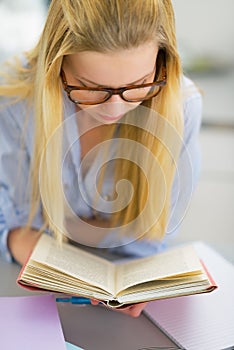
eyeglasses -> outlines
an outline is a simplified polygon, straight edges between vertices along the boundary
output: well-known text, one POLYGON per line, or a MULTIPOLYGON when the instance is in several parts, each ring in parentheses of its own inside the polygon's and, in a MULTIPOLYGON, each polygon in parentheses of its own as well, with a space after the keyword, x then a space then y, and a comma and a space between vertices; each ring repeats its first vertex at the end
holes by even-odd
POLYGON ((161 49, 158 53, 157 57, 156 66, 156 71, 153 83, 142 84, 140 85, 133 85, 121 87, 117 89, 110 88, 106 87, 97 87, 93 88, 89 87, 83 87, 68 85, 64 71, 61 68, 61 76, 64 88, 70 100, 77 105, 79 104, 90 105, 94 105, 103 103, 110 99, 112 95, 119 95, 124 101, 129 102, 142 102, 150 99, 158 95, 162 88, 167 83, 166 64, 166 55, 165 51, 161 49), (159 74, 162 77, 159 80, 159 74))

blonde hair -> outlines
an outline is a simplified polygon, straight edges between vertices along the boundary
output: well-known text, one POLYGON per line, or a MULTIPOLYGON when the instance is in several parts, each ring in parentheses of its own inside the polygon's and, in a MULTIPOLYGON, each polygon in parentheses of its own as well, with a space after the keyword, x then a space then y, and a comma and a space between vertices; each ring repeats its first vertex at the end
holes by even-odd
MULTIPOLYGON (((141 104, 162 115, 166 123, 160 123, 151 126, 152 134, 134 126, 126 125, 121 125, 120 132, 120 137, 136 141, 146 146, 155 156, 163 172, 167 189, 166 198, 161 214, 158 219, 145 233, 149 238, 160 239, 165 235, 170 207, 170 196, 175 170, 175 164, 167 147, 153 134, 157 127, 157 134, 166 133, 164 129, 166 124, 175 129, 178 134, 182 135, 183 129, 182 108, 180 87, 181 69, 177 48, 175 33, 174 15, 171 0, 62 0, 52 0, 43 32, 37 46, 26 54, 28 64, 25 69, 19 64, 15 70, 16 74, 8 84, 0 88, 0 94, 30 100, 35 114, 35 135, 34 154, 31 164, 31 178, 32 182, 31 209, 29 220, 31 223, 40 201, 38 174, 42 153, 55 130, 60 126, 63 120, 63 108, 62 87, 60 74, 63 56, 83 51, 111 52, 123 49, 131 49, 148 42, 154 41, 166 51, 167 83, 158 96, 141 104)), ((126 208, 113 216, 113 223, 124 225, 138 216, 145 206, 149 189, 147 183, 155 184, 150 190, 155 193, 155 201, 150 202, 150 209, 144 219, 146 223, 154 222, 153 218, 158 211, 157 196, 160 192, 162 184, 157 178, 157 174, 150 170, 150 163, 146 179, 139 167, 135 166, 129 161, 120 162, 116 161, 116 179, 125 178, 130 180, 135 191, 133 199, 126 208)), ((62 194, 58 190, 60 183, 59 173, 61 161, 61 147, 56 146, 53 156, 45 154, 46 160, 42 169, 44 188, 50 208, 50 217, 44 210, 45 224, 53 231, 57 238, 61 239, 64 212, 62 194)), ((177 159, 181 144, 174 144, 174 150, 173 159, 177 159)), ((173 138, 168 132, 168 143, 173 144, 173 138)), ((113 135, 113 126, 110 126, 110 135, 113 135)), ((138 113, 136 109, 129 114, 138 113)))

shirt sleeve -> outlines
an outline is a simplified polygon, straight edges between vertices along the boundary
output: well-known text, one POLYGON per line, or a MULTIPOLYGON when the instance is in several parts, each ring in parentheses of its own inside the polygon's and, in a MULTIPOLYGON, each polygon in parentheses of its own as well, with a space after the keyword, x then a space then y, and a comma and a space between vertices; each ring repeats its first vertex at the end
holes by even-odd
POLYGON ((202 116, 202 96, 190 80, 190 86, 187 88, 194 91, 190 96, 185 99, 184 106, 184 132, 183 143, 177 165, 175 177, 172 189, 171 200, 171 208, 169 222, 166 235, 168 236, 177 232, 183 220, 188 208, 195 188, 198 181, 201 167, 201 153, 199 141, 199 134, 202 116))
MULTIPOLYGON (((17 105, 10 105, 7 107, 3 107, 3 103, 1 103, 0 116, 0 253, 6 261, 12 261, 12 257, 8 248, 7 243, 8 234, 11 229, 24 226, 28 222, 29 204, 28 194, 29 184, 29 175, 30 157, 26 145, 22 130, 19 125, 20 118, 21 108, 17 108, 17 105)), ((37 229, 41 227, 42 223, 42 217, 40 212, 38 212, 33 221, 33 227, 37 229)))

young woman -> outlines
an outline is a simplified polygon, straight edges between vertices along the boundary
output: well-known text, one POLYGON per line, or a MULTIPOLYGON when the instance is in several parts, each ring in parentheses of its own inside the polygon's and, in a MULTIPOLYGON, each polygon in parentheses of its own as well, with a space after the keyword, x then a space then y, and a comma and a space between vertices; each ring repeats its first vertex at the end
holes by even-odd
MULTIPOLYGON (((43 231, 53 234, 60 242, 65 235, 80 243, 97 247, 108 248, 121 255, 144 256, 163 250, 167 236, 176 230, 185 212, 199 169, 199 152, 197 141, 201 117, 201 96, 191 81, 182 75, 176 41, 173 8, 170 0, 111 0, 107 1, 91 0, 52 0, 43 32, 37 46, 8 68, 0 88, 1 102, 0 119, 0 247, 2 255, 9 261, 16 260, 20 265, 24 263, 43 231)), ((144 304, 125 310, 132 315, 139 315, 144 304)))

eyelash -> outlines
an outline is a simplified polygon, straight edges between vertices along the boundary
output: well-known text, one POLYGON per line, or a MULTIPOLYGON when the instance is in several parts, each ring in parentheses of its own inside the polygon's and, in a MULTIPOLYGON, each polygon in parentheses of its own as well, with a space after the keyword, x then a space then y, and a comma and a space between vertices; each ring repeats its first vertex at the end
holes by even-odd
POLYGON ((87 87, 85 84, 78 80, 77 81, 81 86, 86 87, 87 87))
MULTIPOLYGON (((87 87, 87 85, 86 85, 79 80, 76 81, 78 82, 82 85, 80 86, 87 87)), ((135 85, 140 85, 144 84, 147 80, 148 79, 144 79, 142 83, 137 84, 135 85)), ((93 88, 95 88, 94 86, 93 88)), ((98 86, 97 85, 97 87, 98 87, 98 86)))

